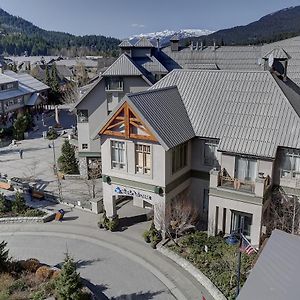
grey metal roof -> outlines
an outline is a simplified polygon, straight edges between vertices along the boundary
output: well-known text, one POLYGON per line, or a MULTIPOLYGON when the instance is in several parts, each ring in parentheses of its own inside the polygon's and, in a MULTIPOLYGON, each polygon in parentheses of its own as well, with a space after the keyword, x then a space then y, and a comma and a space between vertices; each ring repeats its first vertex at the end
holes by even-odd
MULTIPOLYGON (((220 138, 219 151, 246 154, 260 157, 275 158, 277 146, 300 148, 300 118, 272 75, 266 71, 224 71, 204 70, 174 70, 149 89, 161 88, 176 85, 183 101, 192 124, 196 136, 210 138, 220 138)), ((161 106, 162 98, 156 102, 156 106, 161 106)))
POLYGON ((11 83, 16 82, 17 80, 8 76, 4 74, 0 74, 0 84, 11 83))
POLYGON ((169 72, 155 56, 150 56, 148 55, 144 57, 139 57, 133 58, 134 63, 140 67, 141 68, 145 69, 146 72, 157 73, 163 73, 165 74, 169 72))
POLYGON ((192 63, 188 63, 184 65, 184 69, 194 69, 211 70, 217 70, 219 69, 217 65, 215 64, 208 64, 194 63, 194 64, 192 63))
POLYGON ((154 47, 152 43, 145 37, 141 37, 134 45, 134 47, 137 47, 150 48, 154 47))
POLYGON ((239 294, 237 300, 251 300, 255 299, 272 300, 295 299, 299 299, 300 292, 299 279, 300 262, 299 258, 300 244, 300 237, 283 232, 284 231, 274 230, 262 251, 254 267, 239 294))
POLYGON ((139 114, 157 137, 166 150, 172 148, 189 140, 195 136, 194 131, 180 95, 178 91, 177 87, 170 87, 157 90, 151 90, 133 94, 127 94, 128 103, 133 105, 137 109, 139 114))
POLYGON ((128 40, 123 40, 119 45, 120 48, 125 47, 125 48, 128 47, 133 47, 133 43, 132 45, 131 42, 128 40))
POLYGON ((268 52, 262 57, 265 59, 267 59, 271 56, 269 55, 273 55, 274 58, 279 59, 288 59, 292 58, 290 56, 284 49, 278 47, 276 48, 275 48, 268 52))
POLYGON ((30 75, 26 73, 16 73, 12 71, 6 71, 3 73, 19 81, 19 83, 35 91, 43 91, 49 89, 49 88, 47 85, 40 81, 36 79, 30 75))
POLYGON ((143 75, 141 71, 126 54, 122 54, 102 75, 103 76, 139 76, 143 75))

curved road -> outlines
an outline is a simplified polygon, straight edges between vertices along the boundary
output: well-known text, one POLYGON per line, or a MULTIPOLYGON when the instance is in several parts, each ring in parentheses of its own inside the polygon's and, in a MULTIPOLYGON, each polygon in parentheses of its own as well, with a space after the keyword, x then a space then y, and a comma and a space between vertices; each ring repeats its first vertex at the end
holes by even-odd
POLYGON ((35 257, 50 265, 56 265, 61 263, 67 250, 79 263, 79 270, 83 278, 91 282, 93 290, 99 295, 99 299, 133 300, 152 299, 183 299, 202 300, 202 295, 208 300, 212 299, 202 285, 180 267, 170 260, 151 248, 142 241, 125 232, 110 233, 85 225, 52 222, 47 224, 12 224, 0 226, 0 241, 6 240, 12 257, 22 259, 35 257))

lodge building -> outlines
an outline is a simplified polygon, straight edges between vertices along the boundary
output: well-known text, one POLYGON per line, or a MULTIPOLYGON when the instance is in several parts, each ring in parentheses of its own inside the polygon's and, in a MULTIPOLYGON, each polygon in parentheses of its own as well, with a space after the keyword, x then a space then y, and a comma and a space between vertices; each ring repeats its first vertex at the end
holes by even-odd
POLYGON ((82 175, 88 174, 89 165, 96 161, 102 165, 103 190, 103 201, 108 217, 116 215, 116 202, 119 196, 131 196, 135 205, 154 208, 154 218, 178 196, 183 195, 191 202, 212 235, 221 231, 228 234, 240 227, 242 219, 244 224, 244 233, 254 245, 259 245, 261 236, 266 230, 264 222, 268 210, 270 198, 268 193, 274 185, 280 185, 285 196, 299 196, 300 158, 300 94, 297 67, 300 57, 295 46, 300 41, 299 37, 263 47, 206 47, 180 48, 176 37, 171 42, 171 46, 163 49, 155 48, 143 38, 135 46, 126 41, 120 45, 123 53, 91 87, 75 106, 78 115, 79 153, 82 175), (280 43, 284 45, 284 49, 279 47, 280 43))

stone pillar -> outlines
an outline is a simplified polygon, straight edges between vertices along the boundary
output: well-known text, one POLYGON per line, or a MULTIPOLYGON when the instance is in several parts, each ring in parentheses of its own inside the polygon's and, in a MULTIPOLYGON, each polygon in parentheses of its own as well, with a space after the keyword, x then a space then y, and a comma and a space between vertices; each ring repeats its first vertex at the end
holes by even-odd
POLYGON ((217 234, 221 231, 223 231, 223 217, 224 219, 223 211, 224 213, 223 207, 220 207, 219 205, 218 220, 217 234))
POLYGON ((86 178, 87 180, 88 176, 88 173, 87 158, 85 157, 79 157, 79 170, 81 177, 86 178))
POLYGON ((133 204, 134 206, 144 208, 144 203, 143 199, 137 197, 133 197, 133 204))
POLYGON ((116 195, 115 197, 112 193, 111 186, 106 183, 103 183, 103 202, 105 211, 108 218, 113 218, 117 216, 116 203, 116 195))
POLYGON ((259 246, 261 231, 261 227, 262 211, 260 206, 255 213, 254 213, 252 218, 251 233, 251 237, 250 235, 251 240, 251 244, 255 246, 259 246))
POLYGON ((210 171, 210 187, 214 188, 218 187, 219 183, 219 175, 220 171, 216 170, 215 171, 214 169, 210 171))
POLYGON ((232 216, 231 210, 227 208, 226 211, 226 217, 225 232, 226 234, 230 234, 231 228, 231 214, 232 216))
POLYGON ((255 195, 258 197, 262 197, 264 196, 265 188, 265 178, 256 178, 255 183, 255 195))
MULTIPOLYGON (((216 209, 216 205, 215 205, 209 201, 210 202, 209 205, 208 223, 208 234, 209 236, 213 236, 215 235, 216 219, 215 221, 216 209)), ((211 199, 212 198, 208 199, 211 200, 211 199)))

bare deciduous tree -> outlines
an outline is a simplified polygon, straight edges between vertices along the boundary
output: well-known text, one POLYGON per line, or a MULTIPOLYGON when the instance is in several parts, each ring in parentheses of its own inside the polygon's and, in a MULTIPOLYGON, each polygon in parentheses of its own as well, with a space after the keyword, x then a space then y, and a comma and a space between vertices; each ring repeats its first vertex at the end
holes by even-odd
POLYGON ((178 245, 177 239, 186 231, 194 226, 198 219, 199 215, 194 207, 192 203, 189 194, 191 193, 187 192, 186 193, 182 193, 177 196, 169 203, 166 206, 157 204, 155 211, 155 218, 156 222, 169 238, 177 245, 178 245))
POLYGON ((268 209, 266 213, 264 222, 267 227, 268 234, 275 229, 279 229, 292 234, 299 234, 300 226, 300 204, 299 200, 297 196, 290 196, 285 194, 280 188, 276 188, 273 192, 268 209))
POLYGON ((79 100, 80 96, 80 91, 79 93, 78 85, 74 82, 70 82, 67 86, 62 96, 62 102, 66 104, 70 104, 75 103, 79 100))

